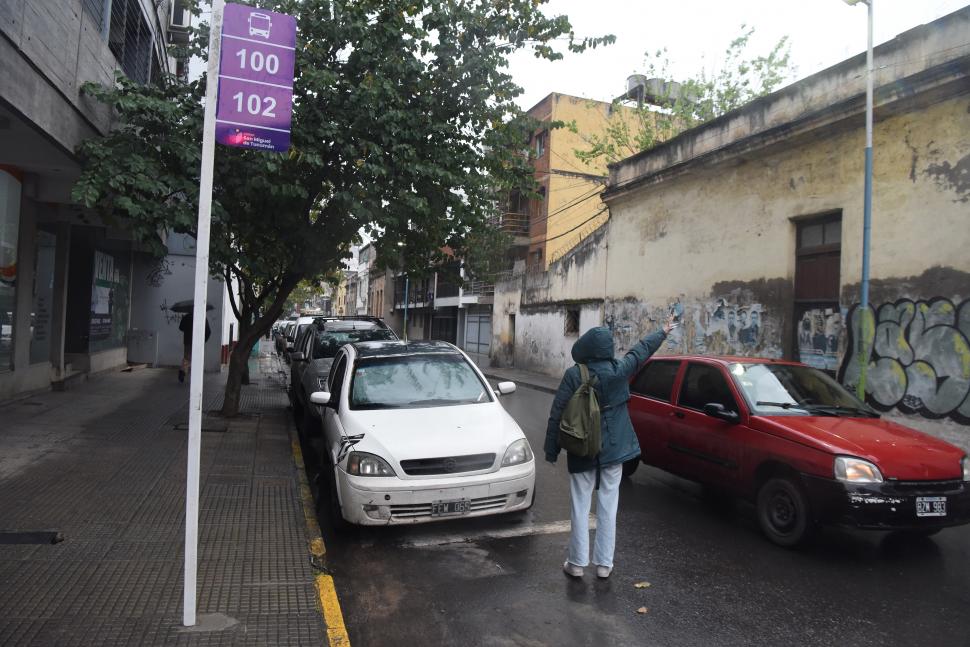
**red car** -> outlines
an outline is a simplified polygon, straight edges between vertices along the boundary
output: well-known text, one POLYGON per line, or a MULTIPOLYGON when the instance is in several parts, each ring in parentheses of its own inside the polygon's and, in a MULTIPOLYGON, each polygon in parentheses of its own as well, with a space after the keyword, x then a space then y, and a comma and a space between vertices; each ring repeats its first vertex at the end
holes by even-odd
MULTIPOLYGON (((722 491, 753 500, 762 532, 774 543, 788 547, 803 541, 818 523, 838 523, 869 529, 908 531, 928 535, 948 526, 970 523, 970 462, 964 449, 884 419, 824 372, 795 362, 745 358, 684 356, 654 358, 631 379, 630 414, 641 446, 643 462, 722 491)), ((624 467, 628 475, 640 464, 634 460, 624 467)))

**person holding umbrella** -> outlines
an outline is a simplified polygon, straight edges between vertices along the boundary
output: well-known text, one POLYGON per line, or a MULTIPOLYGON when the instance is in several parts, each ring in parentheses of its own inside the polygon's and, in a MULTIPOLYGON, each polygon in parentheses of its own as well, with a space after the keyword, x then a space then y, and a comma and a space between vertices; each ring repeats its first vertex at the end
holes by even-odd
MULTIPOLYGON (((184 383, 185 377, 191 365, 192 341, 193 317, 193 305, 192 301, 182 301, 172 305, 171 310, 185 313, 180 322, 179 328, 183 335, 183 348, 184 346, 183 358, 178 373, 178 379, 180 383, 184 383)), ((211 331, 207 318, 206 317, 204 340, 208 341, 211 331)), ((206 304, 206 310, 212 309, 212 305, 206 304)))

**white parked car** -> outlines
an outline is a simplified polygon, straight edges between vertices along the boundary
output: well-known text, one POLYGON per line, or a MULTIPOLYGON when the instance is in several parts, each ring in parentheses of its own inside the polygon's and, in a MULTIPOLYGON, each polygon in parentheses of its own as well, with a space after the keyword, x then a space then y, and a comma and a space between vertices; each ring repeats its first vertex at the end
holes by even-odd
POLYGON ((441 341, 379 341, 348 344, 337 353, 326 383, 329 390, 311 393, 310 402, 321 407, 325 455, 321 469, 329 485, 331 511, 335 524, 381 525, 422 523, 447 518, 489 515, 530 509, 535 497, 535 462, 533 452, 521 429, 499 402, 496 395, 514 393, 515 385, 509 382, 500 383, 495 393, 477 367, 457 347, 441 341))

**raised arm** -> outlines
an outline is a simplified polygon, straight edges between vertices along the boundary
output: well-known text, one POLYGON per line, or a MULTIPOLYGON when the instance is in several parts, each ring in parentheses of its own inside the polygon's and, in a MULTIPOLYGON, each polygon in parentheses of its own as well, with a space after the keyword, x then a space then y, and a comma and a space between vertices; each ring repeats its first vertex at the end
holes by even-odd
POLYGON ((628 378, 662 345, 669 332, 677 325, 672 314, 670 314, 661 329, 648 335, 630 349, 624 357, 619 362, 618 373, 628 378))

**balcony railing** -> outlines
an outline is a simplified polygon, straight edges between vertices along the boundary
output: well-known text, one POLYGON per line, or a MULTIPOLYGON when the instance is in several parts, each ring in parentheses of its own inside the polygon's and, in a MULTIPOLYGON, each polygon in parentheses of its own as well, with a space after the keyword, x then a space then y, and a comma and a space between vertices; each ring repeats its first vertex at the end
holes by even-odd
POLYGON ((490 296, 494 295, 494 283, 482 281, 467 281, 463 287, 463 294, 467 296, 490 296))
POLYGON ((529 235, 529 217, 527 213, 505 212, 490 219, 491 224, 512 235, 529 235))

